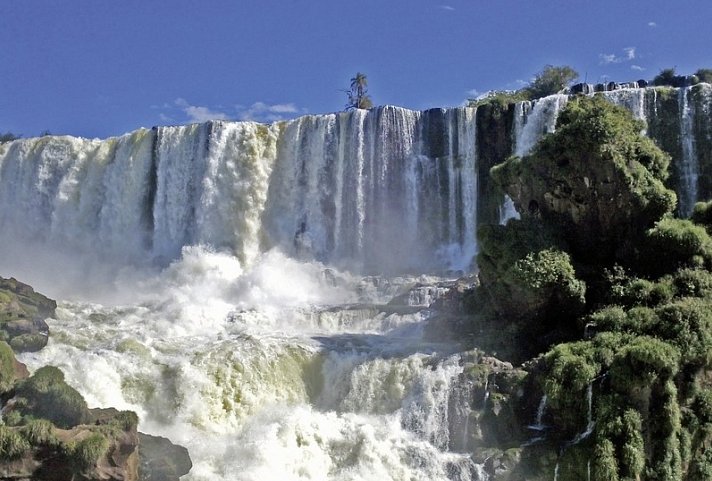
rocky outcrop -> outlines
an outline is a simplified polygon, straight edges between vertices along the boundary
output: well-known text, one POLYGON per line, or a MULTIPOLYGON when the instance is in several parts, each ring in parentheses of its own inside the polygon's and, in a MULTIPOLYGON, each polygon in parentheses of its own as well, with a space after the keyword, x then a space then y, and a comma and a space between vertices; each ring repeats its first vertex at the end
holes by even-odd
POLYGON ((664 187, 669 159, 655 145, 652 140, 639 136, 641 124, 626 121, 631 115, 622 108, 610 108, 602 97, 582 97, 572 100, 570 106, 559 116, 556 133, 544 138, 531 154, 521 159, 512 158, 492 170, 492 174, 513 200, 518 212, 523 216, 539 218, 560 232, 569 245, 573 254, 592 261, 611 260, 621 256, 621 239, 637 240, 635 235, 649 227, 665 213, 671 211, 675 204, 675 194, 664 187))
POLYGON ((49 332, 49 328, 44 319, 55 316, 56 302, 34 291, 32 287, 13 278, 8 279, 0 278, 0 339, 7 341, 16 352, 35 351, 42 349, 47 343, 49 332))
POLYGON ((49 329, 44 319, 55 315, 56 302, 36 292, 28 285, 13 279, 0 278, 0 336, 9 342, 0 340, 0 397, 4 401, 1 413, 3 422, 0 426, 0 479, 50 481, 139 481, 178 481, 179 477, 188 473, 192 466, 187 450, 165 439, 137 433, 138 418, 134 412, 112 409, 89 409, 81 395, 65 382, 63 373, 54 366, 41 367, 30 377, 26 366, 15 359, 14 352, 39 350, 46 345, 49 329))
POLYGON ((139 453, 140 455, 139 481, 178 481, 179 477, 188 473, 192 467, 192 462, 186 448, 174 444, 166 438, 139 433, 140 447, 139 453))

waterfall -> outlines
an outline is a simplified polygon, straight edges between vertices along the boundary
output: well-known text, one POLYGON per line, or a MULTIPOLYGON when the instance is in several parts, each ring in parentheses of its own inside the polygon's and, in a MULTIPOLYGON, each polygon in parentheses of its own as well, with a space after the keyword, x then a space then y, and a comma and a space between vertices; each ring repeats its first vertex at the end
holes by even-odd
POLYGON ((687 216, 691 214, 695 203, 698 199, 698 178, 699 168, 697 160, 696 143, 693 126, 695 113, 694 106, 690 101, 690 87, 680 88, 678 95, 680 108, 680 134, 682 146, 682 156, 679 169, 680 177, 681 191, 679 195, 679 210, 682 215, 687 216))
MULTIPOLYGON (((513 134, 514 144, 513 149, 514 155, 521 157, 528 154, 539 140, 546 134, 554 132, 559 111, 568 103, 568 95, 558 94, 531 101, 516 102, 514 111, 513 134)), ((519 214, 515 209, 511 198, 505 196, 504 202, 500 209, 500 223, 504 224, 511 218, 519 218, 519 214)))
POLYGON ((593 385, 593 381, 588 385, 586 393, 587 413, 587 421, 585 430, 577 434, 572 440, 567 443, 567 447, 575 445, 579 443, 586 438, 592 433, 595 426, 595 421, 593 420, 592 411, 593 385))
POLYGON ((532 430, 539 431, 546 429, 546 427, 543 423, 543 417, 545 413, 547 404, 547 395, 543 394, 537 408, 535 423, 533 425, 529 425, 528 428, 532 430))
POLYGON ((521 157, 529 153, 538 141, 547 133, 554 132, 556 125, 556 120, 559 112, 567 103, 569 98, 568 95, 557 94, 532 101, 518 102, 515 106, 515 114, 513 126, 514 132, 514 155, 521 157))
POLYGON ((437 109, 420 112, 386 106, 375 110, 305 117, 269 125, 246 122, 213 121, 202 124, 144 130, 103 141, 56 137, 20 140, 0 151, 0 224, 3 230, 106 257, 142 262, 149 259, 163 266, 178 258, 184 246, 200 244, 233 253, 248 266, 261 252, 275 247, 295 257, 366 272, 384 272, 468 270, 476 250, 477 166, 475 110, 469 108, 437 109))

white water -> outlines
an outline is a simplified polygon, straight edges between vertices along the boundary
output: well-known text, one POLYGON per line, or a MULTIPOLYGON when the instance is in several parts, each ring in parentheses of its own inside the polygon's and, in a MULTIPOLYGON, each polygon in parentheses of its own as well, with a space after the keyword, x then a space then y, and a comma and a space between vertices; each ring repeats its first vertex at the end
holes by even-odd
MULTIPOLYGON (((421 337, 429 303, 443 293, 428 277, 357 277, 348 271, 375 273, 466 271, 477 248, 475 239, 477 198, 475 110, 453 109, 417 112, 387 107, 370 111, 306 117, 272 125, 224 122, 143 130, 105 141, 57 137, 23 140, 0 146, 0 272, 21 278, 47 294, 62 299, 47 349, 22 357, 33 369, 45 364, 58 364, 93 406, 112 406, 138 411, 143 431, 167 436, 189 448, 195 466, 188 478, 194 480, 372 480, 407 480, 483 479, 482 470, 467 457, 471 397, 459 378, 462 368, 457 346, 423 344, 421 337), (406 311, 382 306, 395 296, 414 308, 406 311)), ((525 155, 545 132, 553 131, 558 112, 567 99, 559 95, 517 106, 515 153, 525 155)), ((639 114, 638 98, 615 94, 639 114)))
POLYGON ((6 237, 46 242, 65 250, 96 254, 106 260, 165 265, 180 256, 182 246, 204 244, 235 255, 244 265, 250 265, 261 253, 276 246, 292 257, 378 274, 469 269, 477 247, 475 238, 477 201, 475 110, 467 108, 442 109, 419 112, 393 107, 383 107, 375 110, 306 117, 270 125, 247 122, 218 122, 143 130, 103 141, 61 137, 46 137, 16 141, 0 147, 0 228, 6 237))
POLYGON ((91 405, 135 410, 141 418, 140 430, 165 436, 188 448, 195 466, 186 480, 465 480, 484 479, 481 467, 452 449, 462 446, 462 426, 467 424, 470 412, 468 396, 455 395, 463 368, 455 345, 422 343, 421 336, 428 309, 414 307, 409 313, 398 314, 375 302, 390 298, 389 292, 407 293, 409 285, 427 280, 401 278, 386 282, 380 279, 355 277, 317 264, 300 262, 275 251, 262 255, 246 270, 236 257, 195 247, 183 249, 182 257, 157 275, 147 275, 136 285, 132 304, 109 306, 80 302, 61 302, 56 320, 49 320, 51 334, 49 346, 38 353, 21 356, 31 369, 47 364, 58 365, 91 405))
POLYGON ((58 365, 91 406, 136 410, 142 431, 165 436, 188 448, 194 463, 189 480, 483 480, 483 470, 465 455, 471 401, 457 381, 463 370, 456 345, 423 343, 422 334, 430 304, 447 290, 432 277, 361 277, 347 272, 389 273, 468 270, 476 250, 475 236, 477 201, 475 110, 466 108, 417 112, 386 106, 377 110, 308 117, 270 125, 242 122, 219 122, 144 130, 102 141, 60 137, 21 140, 0 146, 0 271, 21 278, 46 294, 61 299, 47 349, 22 356, 32 370, 46 364, 58 365))
POLYGON ((696 147, 696 142, 693 129, 694 117, 694 106, 690 101, 690 87, 680 89, 678 94, 680 110, 680 124, 682 148, 682 157, 679 169, 680 175, 680 181, 682 188, 682 195, 679 196, 679 210, 682 215, 687 216, 691 214, 695 203, 698 199, 698 177, 699 168, 697 160, 696 147))

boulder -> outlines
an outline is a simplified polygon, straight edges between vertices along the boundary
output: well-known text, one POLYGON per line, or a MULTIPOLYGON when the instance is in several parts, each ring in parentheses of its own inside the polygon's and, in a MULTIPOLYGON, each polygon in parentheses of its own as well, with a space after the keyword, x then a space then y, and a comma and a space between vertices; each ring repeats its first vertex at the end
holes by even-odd
POLYGON ((40 350, 48 343, 49 327, 44 319, 55 316, 56 302, 34 291, 32 287, 13 278, 8 279, 0 278, 0 337, 8 342, 15 352, 34 352, 40 350))
POLYGON ((140 443, 139 454, 140 463, 139 470, 139 481, 179 481, 180 476, 187 474, 192 467, 192 462, 186 448, 174 444, 169 440, 162 437, 139 433, 139 439, 140 443))

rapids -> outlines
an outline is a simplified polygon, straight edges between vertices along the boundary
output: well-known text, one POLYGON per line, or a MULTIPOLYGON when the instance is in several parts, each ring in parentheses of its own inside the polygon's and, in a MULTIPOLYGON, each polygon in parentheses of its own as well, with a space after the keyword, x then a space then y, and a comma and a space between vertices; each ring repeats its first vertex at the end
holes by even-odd
POLYGON ((463 444, 450 436, 468 422, 470 400, 457 394, 456 382, 463 368, 455 345, 422 342, 422 329, 428 315, 427 304, 444 289, 409 289, 415 284, 433 283, 438 279, 358 277, 311 262, 300 262, 273 250, 260 256, 251 268, 243 268, 236 257, 199 247, 189 247, 166 269, 135 284, 133 303, 113 306, 79 301, 60 302, 48 347, 39 352, 20 356, 32 370, 46 364, 58 365, 91 406, 126 408, 139 413, 141 431, 165 436, 189 449, 194 465, 188 480, 483 480, 482 469, 457 449, 463 444), (398 294, 410 305, 388 306, 382 303, 398 294))
MULTIPOLYGON (((51 136, 0 144, 0 275, 19 278, 60 301, 47 349, 20 357, 32 370, 49 363, 59 366, 92 406, 136 410, 142 432, 166 436, 188 448, 194 464, 188 480, 424 480, 483 480, 483 469, 468 456, 472 391, 462 383, 462 345, 423 341, 430 305, 448 285, 436 275, 454 276, 473 269, 479 206, 494 206, 490 221, 505 221, 517 214, 501 193, 485 199, 479 188, 489 165, 504 159, 488 158, 479 136, 496 126, 479 124, 479 110, 465 107, 418 112, 395 107, 380 107, 373 110, 305 117, 269 125, 246 122, 211 121, 204 124, 143 129, 104 141, 51 136)), ((603 94, 647 122, 649 134, 671 142, 675 186, 685 212, 703 195, 702 182, 712 100, 712 87, 705 85, 678 90, 671 104, 664 89, 625 89, 603 94)), ((510 153, 525 155, 545 133, 553 131, 558 113, 569 97, 558 95, 518 104, 498 120, 509 126, 510 153)))

